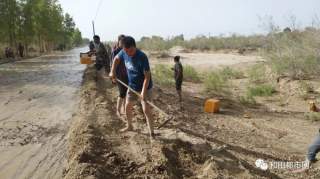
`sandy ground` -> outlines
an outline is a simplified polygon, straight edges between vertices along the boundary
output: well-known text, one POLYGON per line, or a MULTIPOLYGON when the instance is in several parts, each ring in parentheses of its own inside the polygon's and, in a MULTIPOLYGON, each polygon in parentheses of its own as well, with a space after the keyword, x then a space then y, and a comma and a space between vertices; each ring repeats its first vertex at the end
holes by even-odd
POLYGON ((78 61, 79 49, 63 54, 55 55, 25 60, 17 62, 0 65, 0 169, 0 178, 12 179, 25 178, 62 178, 62 173, 66 160, 66 136, 72 116, 79 100, 78 91, 80 89, 84 67, 80 65, 78 61))
POLYGON ((162 58, 160 59, 153 56, 151 56, 151 63, 152 65, 159 64, 172 64, 173 66, 173 56, 178 54, 181 58, 181 62, 185 65, 190 65, 194 66, 198 70, 210 70, 213 68, 217 68, 225 66, 234 66, 239 64, 243 65, 255 63, 265 61, 261 57, 253 55, 247 56, 236 54, 216 53, 212 52, 204 53, 206 52, 190 53, 185 53, 177 52, 173 54, 171 58, 162 58))
MULTIPOLYGON (((109 80, 100 78, 96 81, 95 69, 90 65, 85 71, 82 86, 81 81, 83 67, 78 65, 78 57, 70 55, 78 52, 72 52, 64 58, 49 57, 0 66, 1 84, 1 118, 0 178, 103 178, 140 178, 255 178, 319 178, 319 170, 315 168, 303 173, 294 173, 289 170, 280 170, 272 169, 264 171, 255 166, 255 161, 260 158, 268 162, 279 161, 303 161, 308 146, 318 131, 319 122, 312 122, 305 119, 304 113, 308 111, 304 101, 298 98, 292 97, 291 105, 279 107, 273 99, 258 99, 259 104, 254 107, 243 107, 234 95, 222 96, 208 95, 201 92, 201 84, 188 82, 183 85, 184 110, 179 109, 174 87, 160 87, 155 83, 153 100, 155 104, 175 118, 164 127, 156 131, 157 136, 156 140, 150 141, 140 105, 135 106, 134 132, 118 133, 124 124, 115 114, 115 107, 117 95, 117 89, 109 80), (203 112, 203 103, 208 98, 218 98, 222 101, 221 114, 207 114, 203 112)), ((207 70, 225 65, 241 69, 263 60, 256 56, 242 56, 231 54, 179 53, 183 58, 183 63, 193 65, 198 69, 207 70)), ((166 119, 154 110, 155 126, 159 126, 166 119)), ((171 59, 158 59, 151 57, 151 65, 158 63, 167 63, 172 64, 171 59)), ((281 81, 282 88, 287 88, 287 82, 281 81)), ((247 79, 240 79, 234 82, 240 84, 247 79)))

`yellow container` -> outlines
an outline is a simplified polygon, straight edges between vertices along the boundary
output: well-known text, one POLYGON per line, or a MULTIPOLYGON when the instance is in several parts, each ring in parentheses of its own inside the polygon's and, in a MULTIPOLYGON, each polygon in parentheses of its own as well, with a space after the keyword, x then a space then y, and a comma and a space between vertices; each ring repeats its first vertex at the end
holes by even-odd
POLYGON ((218 100, 212 99, 208 99, 205 103, 204 110, 205 112, 210 113, 218 113, 220 109, 220 101, 218 100))
POLYGON ((88 64, 86 65, 91 64, 94 62, 91 60, 91 57, 81 57, 80 61, 82 65, 83 64, 88 64))
POLYGON ((90 58, 92 57, 88 57, 90 56, 86 53, 80 53, 80 63, 83 64, 88 64, 86 65, 91 64, 93 63, 93 60, 90 58))

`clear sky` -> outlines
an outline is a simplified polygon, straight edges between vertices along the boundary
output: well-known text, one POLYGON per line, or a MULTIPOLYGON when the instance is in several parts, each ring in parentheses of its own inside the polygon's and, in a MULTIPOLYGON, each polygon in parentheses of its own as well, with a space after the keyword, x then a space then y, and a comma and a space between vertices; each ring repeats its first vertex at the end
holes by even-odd
POLYGON ((210 35, 214 36, 222 34, 227 35, 231 33, 236 33, 245 35, 264 32, 263 23, 260 17, 272 16, 275 23, 282 28, 290 25, 290 17, 295 16, 299 28, 313 24, 312 20, 316 16, 320 17, 320 0, 60 0, 63 9, 72 15, 77 25, 85 37, 92 37, 92 27, 91 22, 95 18, 96 33, 100 35, 103 40, 114 40, 119 33, 130 35, 138 39, 144 36, 159 35, 165 37, 182 34, 189 38, 199 35, 210 35))

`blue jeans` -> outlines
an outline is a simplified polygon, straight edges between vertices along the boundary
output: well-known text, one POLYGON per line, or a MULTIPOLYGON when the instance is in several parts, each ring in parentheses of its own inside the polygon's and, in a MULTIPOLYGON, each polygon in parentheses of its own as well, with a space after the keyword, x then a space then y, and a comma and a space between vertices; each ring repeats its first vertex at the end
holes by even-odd
POLYGON ((312 162, 316 161, 316 156, 319 151, 320 153, 320 135, 318 134, 314 141, 309 147, 307 155, 307 159, 312 162))

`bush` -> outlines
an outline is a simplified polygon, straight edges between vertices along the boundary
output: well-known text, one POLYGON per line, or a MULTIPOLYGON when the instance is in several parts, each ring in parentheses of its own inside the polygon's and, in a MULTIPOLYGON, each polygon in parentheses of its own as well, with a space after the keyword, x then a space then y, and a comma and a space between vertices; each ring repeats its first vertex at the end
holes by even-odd
POLYGON ((224 67, 220 72, 223 77, 224 75, 224 78, 231 79, 240 79, 244 77, 244 74, 240 71, 235 70, 229 67, 224 67))
POLYGON ((269 43, 268 47, 265 51, 264 55, 266 59, 268 59, 272 70, 278 75, 287 76, 293 79, 306 79, 311 78, 320 74, 320 54, 318 49, 320 42, 320 31, 316 29, 311 29, 303 31, 295 31, 288 33, 282 33, 274 34, 269 43))
POLYGON ((246 94, 248 95, 244 96, 240 96, 239 99, 240 103, 244 105, 255 105, 256 103, 256 102, 255 98, 251 95, 246 94))
POLYGON ((171 48, 171 47, 162 37, 156 36, 152 36, 151 38, 147 37, 143 37, 137 44, 138 47, 146 50, 163 51, 165 51, 171 48))
POLYGON ((250 36, 242 36, 234 34, 235 35, 233 35, 229 37, 221 37, 223 36, 215 37, 210 37, 204 36, 202 35, 191 39, 187 41, 183 44, 185 48, 195 50, 199 50, 203 51, 208 50, 213 50, 230 49, 234 49, 236 50, 241 48, 244 49, 255 49, 260 48, 264 45, 265 37, 256 35, 250 36))
POLYGON ((320 113, 314 112, 309 112, 311 113, 306 113, 305 115, 306 119, 313 121, 320 121, 320 113))
POLYGON ((155 82, 161 85, 170 86, 175 84, 173 75, 173 71, 171 69, 169 65, 160 64, 156 64, 152 71, 152 76, 155 82))
POLYGON ((284 57, 283 56, 281 60, 272 60, 271 63, 272 68, 276 74, 280 75, 284 75, 296 80, 307 79, 311 78, 319 74, 320 65, 320 61, 314 56, 310 56, 308 57, 293 57, 295 58, 288 57, 284 57))
POLYGON ((313 93, 315 91, 313 85, 310 83, 306 81, 300 81, 299 84, 303 94, 304 92, 305 94, 309 93, 313 93))
POLYGON ((195 68, 190 65, 185 65, 183 69, 184 80, 186 81, 199 82, 200 80, 199 74, 195 69, 195 68))
POLYGON ((205 90, 208 92, 212 91, 228 93, 229 92, 228 88, 230 84, 229 85, 229 80, 232 79, 238 79, 243 77, 244 76, 242 72, 241 71, 237 71, 229 67, 225 67, 225 68, 216 71, 212 71, 205 75, 204 82, 205 90))
POLYGON ((299 84, 299 90, 296 91, 299 93, 299 97, 303 99, 304 100, 306 100, 310 98, 310 93, 314 93, 315 91, 314 87, 313 87, 312 83, 306 81, 301 80, 298 84, 299 84))
POLYGON ((202 35, 196 37, 189 40, 185 40, 183 35, 173 36, 175 37, 165 39, 159 36, 146 37, 142 37, 140 41, 137 43, 138 47, 146 50, 157 51, 164 51, 176 46, 181 46, 187 49, 196 50, 200 50, 202 51, 209 50, 232 49, 237 50, 241 48, 244 49, 257 49, 262 47, 265 42, 266 37, 261 35, 243 36, 235 34, 229 37, 218 36, 220 37, 209 37, 202 35))
POLYGON ((249 87, 247 92, 245 96, 240 96, 239 99, 240 103, 244 105, 256 105, 257 103, 255 99, 256 96, 271 96, 275 91, 274 87, 272 85, 266 84, 262 84, 264 85, 260 85, 253 87, 249 87))
POLYGON ((228 86, 228 82, 227 78, 226 78, 218 72, 211 71, 213 72, 210 72, 205 76, 204 81, 205 90, 208 92, 218 92, 218 93, 222 92, 226 92, 226 90, 228 86))
POLYGON ((257 64, 255 65, 249 69, 248 74, 250 82, 257 83, 262 83, 266 81, 266 68, 264 64, 257 64))
POLYGON ((274 87, 272 85, 266 84, 261 84, 263 85, 258 85, 253 87, 249 87, 247 92, 248 96, 272 96, 275 91, 274 87))

